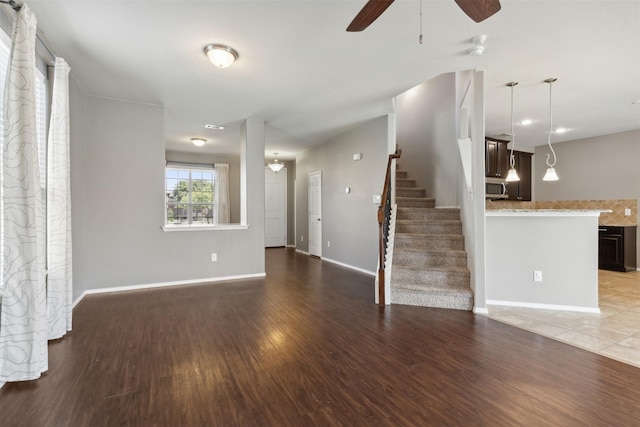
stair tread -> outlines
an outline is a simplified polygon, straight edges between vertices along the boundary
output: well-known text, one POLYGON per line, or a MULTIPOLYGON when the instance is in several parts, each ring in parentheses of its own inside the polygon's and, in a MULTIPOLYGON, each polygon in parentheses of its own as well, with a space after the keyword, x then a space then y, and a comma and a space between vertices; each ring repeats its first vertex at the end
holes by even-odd
POLYGON ((463 222, 458 219, 398 219, 395 224, 438 224, 442 225, 443 224, 450 224, 457 225, 463 222))
POLYGON ((466 250, 460 250, 450 249, 452 250, 444 249, 425 249, 413 248, 402 247, 398 248, 394 248, 394 254, 402 253, 403 252, 414 253, 435 254, 442 255, 446 254, 459 255, 466 254, 466 250))
POLYGON ((462 239, 464 236, 461 234, 452 234, 424 233, 404 232, 400 232, 396 231, 396 236, 406 236, 427 237, 450 238, 457 238, 462 239))
POLYGON ((444 266, 440 267, 415 267, 403 265, 393 266, 393 269, 418 272, 423 271, 450 272, 465 273, 469 273, 469 269, 466 267, 444 266))
POLYGON ((466 293, 473 296, 473 292, 469 286, 457 286, 453 285, 443 286, 434 285, 419 283, 410 283, 394 284, 392 281, 391 288, 396 289, 402 289, 416 291, 427 291, 430 293, 439 293, 443 294, 448 293, 466 293))
MULTIPOLYGON (((399 206, 398 209, 399 210, 415 211, 426 210, 445 212, 459 212, 461 208, 441 208, 435 207, 431 208, 413 207, 405 207, 399 206)), ((433 198, 429 198, 427 199, 431 199, 433 198)))

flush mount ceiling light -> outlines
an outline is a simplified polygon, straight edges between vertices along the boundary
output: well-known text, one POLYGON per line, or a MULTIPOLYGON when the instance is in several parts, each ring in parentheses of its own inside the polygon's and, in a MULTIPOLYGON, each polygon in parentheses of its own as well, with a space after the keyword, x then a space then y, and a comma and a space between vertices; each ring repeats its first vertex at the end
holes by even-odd
POLYGON ((205 128, 209 129, 218 130, 223 130, 224 128, 224 126, 221 126, 213 124, 205 124, 205 128))
POLYGON ((552 84, 558 79, 554 78, 545 79, 545 83, 549 83, 549 122, 548 141, 548 145, 551 151, 551 154, 547 154, 546 163, 548 168, 543 178, 543 181, 555 181, 560 180, 556 172, 554 167, 557 161, 556 154, 551 144, 551 136, 553 132, 552 117, 552 84), (549 162, 551 155, 553 155, 553 162, 549 162))
POLYGON ((232 48, 228 46, 219 44, 208 44, 203 49, 208 58, 212 64, 220 68, 225 68, 230 66, 237 60, 239 56, 237 52, 232 48))
POLYGON ((514 113, 514 104, 513 100, 514 88, 519 82, 514 81, 506 84, 511 88, 511 141, 510 164, 510 168, 507 175, 505 181, 510 182, 515 182, 520 181, 520 179, 515 168, 515 158, 513 153, 515 145, 514 120, 513 121, 514 113))
POLYGON ((268 167, 277 173, 279 171, 284 167, 284 164, 280 163, 279 162, 277 158, 278 154, 279 153, 274 153, 275 158, 274 158, 273 162, 268 164, 268 167))
POLYGON ((192 138, 190 139, 193 144, 198 147, 202 147, 207 141, 206 139, 202 138, 192 138))

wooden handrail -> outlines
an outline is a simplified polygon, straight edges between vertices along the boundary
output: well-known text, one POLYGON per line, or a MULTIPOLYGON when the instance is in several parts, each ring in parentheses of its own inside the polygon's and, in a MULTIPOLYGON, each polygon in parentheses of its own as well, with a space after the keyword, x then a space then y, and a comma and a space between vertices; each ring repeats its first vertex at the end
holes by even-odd
POLYGON ((389 155, 384 184, 381 199, 381 203, 378 209, 379 237, 379 258, 378 281, 378 305, 386 305, 385 284, 385 270, 386 250, 388 239, 388 233, 390 220, 391 206, 391 169, 394 159, 400 158, 402 151, 396 147, 395 153, 389 155))

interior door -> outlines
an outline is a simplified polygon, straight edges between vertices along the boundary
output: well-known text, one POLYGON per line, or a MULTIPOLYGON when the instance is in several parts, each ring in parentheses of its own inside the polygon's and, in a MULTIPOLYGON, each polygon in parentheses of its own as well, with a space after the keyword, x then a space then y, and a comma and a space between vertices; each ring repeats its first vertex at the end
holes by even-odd
POLYGON ((317 171, 309 173, 308 184, 308 196, 309 218, 309 223, 308 227, 309 231, 309 243, 308 241, 310 255, 321 257, 322 255, 322 216, 321 197, 322 193, 321 188, 322 181, 321 176, 321 171, 317 171))
POLYGON ((283 168, 277 173, 267 167, 265 169, 265 247, 281 247, 286 245, 286 193, 287 169, 283 168))

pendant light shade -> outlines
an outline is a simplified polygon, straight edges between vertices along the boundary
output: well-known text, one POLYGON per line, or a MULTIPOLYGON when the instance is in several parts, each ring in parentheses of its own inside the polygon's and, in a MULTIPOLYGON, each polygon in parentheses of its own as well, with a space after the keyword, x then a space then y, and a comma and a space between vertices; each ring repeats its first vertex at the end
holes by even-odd
POLYGON ((274 158, 273 162, 268 164, 268 167, 277 173, 279 171, 284 167, 284 164, 279 162, 277 158, 277 157, 278 153, 274 153, 274 155, 276 158, 274 158))
POLYGON ((505 182, 515 182, 520 181, 520 179, 515 168, 515 158, 513 153, 515 145, 514 120, 514 96, 513 98, 514 91, 514 87, 519 83, 515 81, 506 84, 511 88, 511 134, 512 138, 511 142, 510 161, 510 168, 507 175, 505 182))
POLYGON ((547 154, 546 163, 548 168, 543 178, 543 181, 558 181, 559 179, 554 167, 556 163, 557 159, 555 151, 551 144, 551 137, 553 130, 552 102, 552 83, 558 80, 554 78, 545 79, 545 83, 549 83, 549 121, 548 140, 548 144, 551 154, 547 154), (551 156, 553 156, 553 160, 551 163, 550 160, 551 156))

